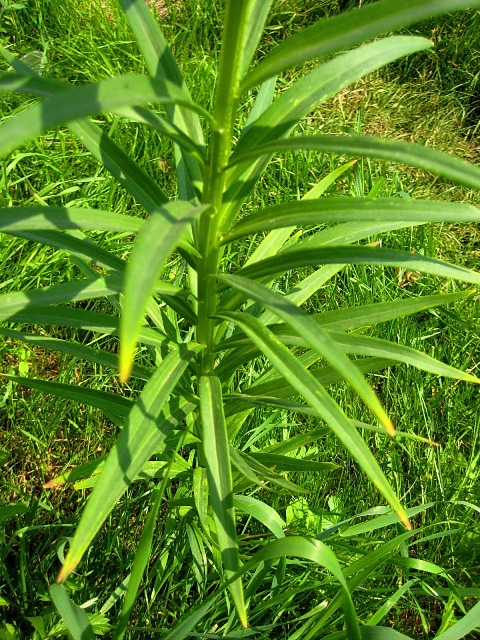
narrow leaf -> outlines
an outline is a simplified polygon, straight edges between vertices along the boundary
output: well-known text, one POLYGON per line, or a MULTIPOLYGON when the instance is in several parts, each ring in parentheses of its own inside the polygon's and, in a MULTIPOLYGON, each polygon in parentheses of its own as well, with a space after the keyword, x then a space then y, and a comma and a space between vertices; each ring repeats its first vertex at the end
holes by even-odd
POLYGON ((84 610, 71 601, 63 585, 53 584, 49 588, 51 598, 67 629, 73 640, 95 640, 96 636, 84 610))
MULTIPOLYGON (((27 108, 17 115, 5 121, 0 127, 0 157, 4 157, 23 144, 53 127, 92 115, 112 111, 120 107, 140 105, 150 102, 181 104, 199 112, 209 120, 209 113, 185 99, 185 96, 174 84, 148 77, 131 75, 132 76, 121 76, 82 86, 75 87, 61 91, 61 100, 57 97, 48 98, 27 108)), ((29 82, 37 81, 26 76, 19 76, 22 86, 27 90, 29 82)))
POLYGON ((227 243, 246 235, 267 231, 275 228, 351 222, 408 222, 413 225, 436 222, 480 222, 480 209, 468 204, 436 201, 406 200, 398 198, 381 199, 332 197, 313 200, 303 200, 290 202, 261 210, 245 218, 222 238, 222 243, 227 243))
POLYGON ((253 146, 251 150, 234 157, 232 164, 241 162, 262 156, 267 156, 280 151, 295 151, 301 149, 309 149, 329 153, 335 153, 357 157, 374 157, 419 168, 471 188, 480 189, 480 168, 453 156, 421 145, 407 142, 383 139, 361 135, 347 136, 326 134, 322 135, 298 136, 284 140, 279 139, 263 145, 253 146))
POLYGON ((122 317, 121 323, 120 362, 120 379, 124 381, 128 380, 133 362, 134 351, 138 338, 147 303, 156 288, 156 282, 159 277, 167 259, 175 247, 186 227, 201 213, 209 207, 196 207, 186 202, 176 202, 163 206, 144 223, 131 252, 125 275, 125 280, 122 317))
POLYGON ((250 72, 243 82, 241 88, 242 92, 287 69, 315 58, 323 58, 384 34, 440 14, 457 10, 480 7, 478 0, 425 0, 421 2, 417 0, 401 0, 394 3, 389 0, 362 7, 319 22, 294 34, 276 47, 250 72))
POLYGON ((256 282, 237 276, 223 276, 219 277, 258 303, 265 306, 276 314, 299 334, 309 347, 314 349, 334 367, 340 374, 359 394, 391 435, 395 434, 392 422, 372 389, 358 369, 350 361, 345 354, 344 350, 337 347, 338 343, 319 327, 309 315, 280 294, 256 282))
POLYGON ((375 264, 390 267, 397 267, 431 274, 440 277, 450 278, 475 284, 480 284, 480 274, 476 272, 449 263, 419 255, 392 249, 388 249, 365 246, 337 246, 321 248, 295 248, 238 270, 237 274, 246 277, 258 279, 275 274, 280 274, 304 266, 314 266, 320 264, 336 264, 340 263, 353 264, 375 264))
MULTIPOLYGON (((231 472, 228 437, 223 410, 223 400, 220 379, 214 376, 201 376, 199 388, 203 435, 203 447, 208 477, 211 501, 215 519, 218 540, 227 579, 237 572, 240 567, 240 562, 235 520, 235 512, 233 504, 233 486, 231 472)), ((242 582, 240 578, 230 585, 230 589, 239 618, 243 626, 247 628, 247 616, 244 599, 242 582)))
POLYGON ((376 460, 361 437, 343 412, 314 377, 281 342, 277 340, 271 332, 254 318, 247 314, 233 313, 226 313, 221 316, 233 321, 241 327, 244 332, 248 334, 274 366, 296 390, 324 419, 349 453, 356 460, 363 471, 380 491, 407 528, 411 528, 404 510, 376 460))
POLYGON ((187 367, 189 362, 199 350, 191 347, 172 352, 165 358, 147 383, 131 410, 127 422, 116 441, 106 461, 101 475, 88 501, 76 531, 63 567, 56 582, 63 582, 76 567, 98 531, 109 515, 122 495, 147 461, 170 432, 196 406, 188 401, 175 399, 166 404, 170 394, 187 367))

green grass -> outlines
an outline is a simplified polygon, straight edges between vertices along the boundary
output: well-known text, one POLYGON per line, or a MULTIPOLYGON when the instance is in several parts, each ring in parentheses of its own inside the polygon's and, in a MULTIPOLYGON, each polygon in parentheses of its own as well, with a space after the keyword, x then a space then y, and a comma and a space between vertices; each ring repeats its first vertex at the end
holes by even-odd
MULTIPOLYGON (((414 581, 404 597, 385 615, 384 623, 418 638, 431 638, 452 611, 461 615, 455 584, 467 611, 479 598, 480 419, 477 388, 400 365, 369 376, 398 429, 435 441, 439 447, 401 438, 394 442, 372 432, 368 437, 388 477, 407 507, 429 502, 436 504, 413 520, 433 539, 415 542, 409 557, 436 563, 447 571, 448 579, 409 567, 380 566, 357 594, 356 606, 364 623, 384 601, 409 579, 414 581), (451 527, 451 536, 434 538, 451 527)), ((41 639, 60 622, 48 594, 48 584, 54 580, 66 539, 71 535, 88 492, 67 486, 46 490, 43 485, 56 476, 109 450, 118 429, 99 411, 10 384, 0 386, 1 428, 0 435, 0 503, 14 509, 2 512, 0 548, 0 637, 41 639)), ((461 44, 453 22, 423 25, 419 31, 436 33, 437 50, 419 67, 417 62, 403 63, 353 86, 313 114, 304 131, 338 132, 341 127, 424 143, 474 161, 479 159, 475 125, 470 120, 478 84, 472 78, 475 57, 474 34, 480 30, 480 14, 465 14, 461 44)), ((9 12, 0 26, 0 42, 21 55, 43 49, 49 76, 80 83, 144 69, 122 16, 110 2, 32 1, 27 9, 9 12)), ((135 203, 65 130, 47 134, 1 164, 0 205, 37 204, 88 206, 128 213, 135 203)), ((215 586, 201 562, 201 547, 193 559, 185 540, 201 539, 196 522, 187 516, 178 527, 175 510, 188 514, 190 491, 180 478, 168 486, 147 575, 133 613, 131 638, 157 638, 215 586)), ((134 482, 100 533, 81 567, 66 583, 78 603, 96 599, 87 611, 99 611, 100 628, 117 608, 112 594, 129 572, 154 482, 134 482)), ((333 438, 325 435, 315 443, 316 460, 337 462, 338 468, 325 474, 291 473, 288 478, 309 491, 288 526, 294 531, 320 535, 329 526, 385 503, 333 438)), ((480 308, 478 294, 467 301, 377 326, 369 335, 401 341, 465 371, 479 374, 480 308)), ((292 560, 267 574, 251 606, 250 622, 260 638, 290 638, 329 595, 329 577, 302 561, 292 560)), ((211 106, 221 15, 204 9, 208 2, 185 1, 180 8, 170 1, 163 27, 200 104, 211 106)), ((427 276, 371 267, 351 266, 326 285, 309 303, 314 311, 454 290, 458 285, 427 276)), ((326 193, 366 195, 377 185, 381 194, 480 202, 473 192, 411 169, 366 159, 342 175, 326 193)), ((111 370, 5 338, 1 345, 2 371, 111 390, 129 396, 137 389, 120 386, 111 370)), ((1 235, 2 293, 73 280, 79 268, 66 254, 22 239, 1 235)), ((256 203, 273 204, 305 194, 327 173, 343 164, 346 159, 299 151, 308 157, 290 153, 271 164, 255 193, 256 203)), ((442 228, 433 225, 390 233, 389 246, 441 257, 472 269, 479 263, 479 231, 475 225, 442 228)), ((170 197, 176 193, 167 169, 172 162, 171 147, 146 128, 105 117, 100 124, 154 177, 170 197)), ((338 2, 298 2, 283 0, 270 21, 264 51, 288 33, 338 9, 338 2)), ((260 425, 261 439, 254 446, 292 437, 315 427, 314 419, 256 410, 245 425, 241 443, 247 444, 260 425)), ((349 538, 331 537, 328 542, 346 565, 398 533, 395 525, 349 538)), ((221 600, 204 621, 204 629, 221 636, 234 626, 234 615, 221 600)), ((246 516, 238 530, 245 537, 241 553, 250 556, 266 531, 246 516)), ((368 413, 350 389, 338 384, 333 395, 342 407, 354 408, 355 417, 368 423, 368 413)), ((257 490, 285 519, 299 496, 257 490)), ((108 249, 122 257, 131 246, 131 238, 108 235, 108 249)), ((255 250, 256 242, 241 241, 229 258, 235 266, 255 250)), ((261 360, 238 373, 239 381, 258 378, 263 373, 261 360)), ((0 116, 22 107, 20 100, 0 97, 0 116)), ((41 327, 41 334, 68 339, 71 330, 41 327)), ((117 346, 114 339, 101 338, 101 345, 115 353, 117 346)), ((93 336, 77 331, 74 337, 89 345, 93 336)), ((332 620, 331 631, 341 629, 341 611, 332 620)), ((175 279, 179 262, 174 259, 168 270, 175 279)))

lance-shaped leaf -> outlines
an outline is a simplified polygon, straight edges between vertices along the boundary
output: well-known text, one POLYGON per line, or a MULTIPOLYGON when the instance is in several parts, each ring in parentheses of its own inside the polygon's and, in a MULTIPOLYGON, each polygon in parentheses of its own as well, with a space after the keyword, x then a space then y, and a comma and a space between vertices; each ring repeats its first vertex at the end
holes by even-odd
POLYGON ((30 207, 20 207, 0 208, 0 229, 7 233, 11 231, 56 230, 78 229, 100 231, 112 231, 136 233, 144 223, 142 219, 131 216, 122 215, 103 210, 86 208, 45 206, 34 206, 30 207))
POLYGON ((208 206, 196 207, 186 202, 174 202, 162 207, 144 223, 131 252, 125 275, 124 298, 121 325, 120 364, 120 377, 124 382, 128 379, 133 360, 134 351, 147 304, 156 287, 156 283, 165 265, 166 260, 177 244, 186 227, 201 213, 206 210, 208 206))
POLYGON ((439 201, 415 200, 408 201, 398 198, 371 199, 367 198, 344 198, 334 197, 314 200, 303 200, 290 202, 261 210, 245 218, 222 238, 222 244, 230 242, 246 235, 264 232, 276 228, 296 226, 304 227, 309 225, 334 224, 353 222, 389 223, 404 222, 413 225, 437 222, 480 222, 480 209, 472 205, 439 201))
MULTIPOLYGON (((112 271, 118 273, 123 271, 124 265, 124 261, 105 249, 78 230, 72 230, 65 232, 54 230, 48 230, 42 231, 39 230, 35 231, 7 231, 11 235, 23 238, 33 242, 43 244, 66 252, 70 255, 85 260, 91 261, 112 271)), ((93 268, 90 273, 85 274, 97 278, 98 274, 93 268)))
POLYGON ((357 45, 365 41, 442 13, 469 8, 480 7, 480 0, 422 0, 401 0, 394 2, 390 0, 379 2, 323 20, 294 34, 276 47, 250 72, 241 85, 242 92, 287 69, 315 58, 323 58, 357 45))
MULTIPOLYGON (((214 376, 201 376, 199 389, 203 437, 203 447, 207 470, 210 493, 210 497, 215 519, 218 542, 227 579, 237 572, 241 566, 236 532, 235 513, 233 502, 233 486, 231 472, 230 454, 227 431, 223 409, 223 402, 220 378, 214 376)), ((230 589, 238 615, 244 627, 247 627, 247 617, 244 600, 242 580, 238 579, 230 585, 230 589)))
POLYGON ((128 414, 132 406, 132 401, 120 395, 76 385, 72 385, 25 377, 19 377, 7 374, 0 374, 0 376, 23 386, 68 399, 83 404, 101 409, 108 415, 115 415, 123 420, 128 414))
MULTIPOLYGON (((111 111, 121 107, 140 105, 150 102, 182 104, 201 113, 209 120, 209 114, 193 103, 186 100, 184 94, 172 83, 143 76, 120 76, 95 83, 63 90, 59 99, 57 94, 31 106, 3 123, 0 127, 0 157, 3 157, 21 145, 53 127, 88 116, 111 111)), ((19 76, 23 87, 28 87, 28 83, 37 81, 27 76, 19 76)))
POLYGON ((0 296, 0 320, 9 320, 16 312, 26 309, 57 303, 94 299, 120 292, 122 288, 122 280, 114 275, 106 278, 99 278, 95 280, 84 280, 45 287, 41 289, 9 293, 0 296))
MULTIPOLYGON (((52 350, 117 370, 118 368, 118 357, 112 353, 98 348, 94 348, 77 342, 37 335, 32 334, 21 331, 12 330, 0 327, 0 335, 42 348, 52 350)), ((148 380, 152 374, 152 370, 140 365, 135 365, 132 371, 133 376, 144 380, 148 380)))
POLYGON ((160 444, 176 425, 196 407, 187 400, 174 398, 167 404, 170 394, 184 372, 190 361, 200 349, 189 347, 173 351, 165 358, 147 383, 131 409, 126 423, 109 454, 100 477, 88 501, 70 546, 67 557, 56 582, 61 582, 74 570, 100 528, 115 506, 122 495, 160 444))
POLYGON ((430 172, 471 188, 480 189, 480 168, 448 154, 417 144, 407 142, 383 139, 361 135, 349 136, 325 134, 321 135, 297 136, 286 139, 278 139, 263 145, 252 146, 251 150, 233 157, 231 164, 238 163, 261 156, 270 156, 274 153, 281 151, 312 150, 329 153, 343 154, 356 157, 371 157, 383 159, 392 162, 398 162, 430 172))
POLYGON ((404 509, 373 455, 357 431, 343 412, 318 381, 280 341, 265 327, 256 319, 246 314, 233 312, 222 314, 222 317, 233 321, 241 327, 269 360, 273 366, 285 379, 322 417, 352 457, 356 460, 363 471, 380 491, 406 526, 411 528, 404 509))
MULTIPOLYGON (((87 120, 79 120, 67 124, 69 128, 89 151, 144 208, 150 212, 160 204, 168 202, 168 198, 154 180, 146 174, 99 126, 87 120)), ((64 83, 54 80, 40 77, 30 68, 8 51, 0 46, 0 53, 18 73, 36 79, 37 87, 33 95, 51 97, 67 88, 64 83)), ((0 90, 5 79, 5 75, 0 77, 0 90)), ((30 90, 35 86, 33 83, 28 85, 30 90)))
POLYGON ((223 276, 219 278, 226 282, 260 304, 273 312, 298 333, 309 347, 314 349, 334 367, 340 374, 358 393, 389 432, 394 436, 394 429, 390 419, 373 390, 356 366, 350 362, 343 349, 304 311, 280 294, 256 282, 237 276, 223 276))
POLYGON ((370 73, 401 57, 429 47, 431 43, 426 39, 407 36, 392 36, 361 47, 354 51, 343 54, 312 70, 281 95, 253 124, 246 134, 239 140, 232 159, 237 159, 249 150, 286 136, 296 124, 316 107, 346 87, 370 73))
POLYGON ((329 247, 292 249, 241 269, 236 273, 241 276, 258 279, 275 274, 285 273, 290 270, 305 266, 314 266, 320 264, 336 264, 340 263, 353 264, 373 264, 392 267, 397 267, 476 284, 480 284, 480 273, 442 261, 393 249, 386 249, 367 246, 335 246, 329 247))

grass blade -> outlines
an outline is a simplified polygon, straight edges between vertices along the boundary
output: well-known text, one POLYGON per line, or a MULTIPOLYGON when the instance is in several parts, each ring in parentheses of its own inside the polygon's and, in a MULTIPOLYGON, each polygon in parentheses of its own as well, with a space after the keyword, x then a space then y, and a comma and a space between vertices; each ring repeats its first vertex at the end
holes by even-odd
POLYGON ((134 351, 138 338, 146 306, 156 287, 156 282, 160 275, 166 260, 175 247, 186 227, 208 207, 197 207, 185 202, 175 202, 161 208, 144 223, 131 252, 125 275, 123 310, 121 321, 120 364, 120 379, 124 381, 128 380, 133 362, 134 351))
POLYGON ((191 347, 172 352, 164 359, 146 385, 130 411, 127 422, 116 441, 106 461, 101 475, 88 501, 81 518, 64 564, 57 579, 59 583, 64 581, 77 565, 98 531, 124 492, 159 445, 184 416, 193 410, 194 405, 187 401, 173 400, 166 404, 170 394, 187 367, 190 360, 200 349, 191 347))
POLYGON ((280 44, 272 51, 250 72, 241 85, 242 92, 287 69, 315 58, 322 58, 347 49, 370 39, 437 15, 457 10, 480 7, 478 0, 428 0, 420 2, 416 0, 405 0, 393 3, 389 0, 362 7, 361 11, 356 9, 317 23, 296 33, 280 44))
POLYGON ((480 625, 480 602, 472 607, 460 620, 446 631, 439 635, 435 636, 435 640, 459 640, 464 637, 469 633, 477 629, 480 625))
POLYGON ((280 274, 304 266, 315 266, 319 264, 336 264, 340 263, 380 265, 388 267, 398 267, 430 274, 440 277, 450 278, 475 284, 480 284, 480 274, 476 272, 448 263, 416 254, 412 254, 398 250, 378 248, 367 246, 354 246, 350 247, 337 246, 321 248, 302 248, 285 251, 278 255, 268 258, 239 270, 237 274, 245 277, 258 279, 275 274, 280 274))
MULTIPOLYGON (((233 487, 230 462, 230 454, 227 431, 223 411, 223 400, 220 379, 214 376, 201 376, 199 389, 203 435, 203 446, 209 483, 210 495, 217 531, 218 542, 227 579, 237 572, 240 567, 240 562, 235 521, 235 512, 233 504, 233 487)), ((242 582, 240 578, 230 584, 230 589, 239 618, 243 626, 247 628, 247 616, 244 599, 242 582)))
POLYGON ((95 640, 96 636, 85 612, 82 608, 72 602, 69 597, 63 585, 53 584, 49 588, 51 598, 67 629, 73 640, 95 640))
POLYGON ((441 176, 459 184, 476 189, 480 189, 480 168, 453 156, 418 144, 359 135, 347 136, 326 134, 324 135, 298 136, 284 140, 280 139, 256 147, 250 151, 240 154, 232 159, 232 164, 263 155, 268 156, 279 151, 293 151, 302 149, 341 154, 357 157, 372 157, 405 164, 441 176))

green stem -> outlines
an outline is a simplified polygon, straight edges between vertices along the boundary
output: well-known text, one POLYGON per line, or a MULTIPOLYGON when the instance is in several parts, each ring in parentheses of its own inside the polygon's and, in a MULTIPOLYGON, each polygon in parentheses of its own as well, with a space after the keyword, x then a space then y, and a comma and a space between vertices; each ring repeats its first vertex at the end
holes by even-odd
POLYGON ((223 195, 225 187, 225 169, 228 164, 232 143, 234 119, 239 100, 239 87, 241 79, 247 10, 251 0, 226 0, 225 19, 222 40, 224 44, 221 50, 218 81, 214 111, 214 123, 209 144, 207 163, 205 167, 204 188, 202 203, 214 205, 214 213, 207 212, 200 218, 198 235, 199 249, 201 256, 198 263, 198 310, 197 341, 205 345, 199 364, 198 376, 211 374, 214 367, 214 322, 211 318, 217 308, 216 279, 222 250, 219 246, 219 230, 222 218, 223 195))

